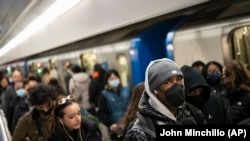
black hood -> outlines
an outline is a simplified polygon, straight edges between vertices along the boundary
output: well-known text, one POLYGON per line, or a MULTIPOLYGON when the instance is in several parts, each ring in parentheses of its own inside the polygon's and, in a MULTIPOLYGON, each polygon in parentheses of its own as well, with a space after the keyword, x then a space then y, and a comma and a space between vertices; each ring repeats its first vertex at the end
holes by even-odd
POLYGON ((182 73, 183 71, 184 79, 185 89, 185 93, 186 93, 191 90, 197 87, 203 87, 204 90, 202 94, 201 95, 202 99, 204 103, 208 100, 210 96, 210 92, 211 90, 209 86, 203 76, 197 71, 191 67, 185 65, 181 67, 182 73))

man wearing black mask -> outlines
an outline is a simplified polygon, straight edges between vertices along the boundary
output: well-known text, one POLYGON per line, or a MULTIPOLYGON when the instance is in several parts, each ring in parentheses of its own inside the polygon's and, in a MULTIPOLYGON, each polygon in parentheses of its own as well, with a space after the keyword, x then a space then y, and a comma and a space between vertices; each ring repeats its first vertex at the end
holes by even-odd
POLYGON ((185 100, 196 107, 200 109, 204 115, 207 121, 207 124, 226 124, 228 120, 227 121, 226 111, 224 107, 223 101, 216 95, 214 95, 210 94, 211 89, 202 75, 196 71, 196 70, 189 66, 185 65, 181 67, 184 77, 185 91, 185 100))
POLYGON ((32 110, 21 117, 15 129, 13 134, 12 141, 21 141, 26 140, 39 141, 43 141, 46 136, 51 132, 54 126, 53 114, 54 106, 54 102, 56 99, 56 95, 53 88, 50 86, 42 84, 38 84, 40 85, 33 87, 28 90, 30 97, 29 96, 29 101, 30 105, 35 107, 32 110))
MULTIPOLYGON (((203 115, 200 110, 192 106, 192 111, 190 110, 191 104, 186 104, 184 96, 184 85, 183 74, 180 69, 178 65, 173 61, 166 58, 151 61, 147 68, 145 75, 145 90, 140 100, 139 105, 139 114, 143 117, 150 120, 154 126, 146 128, 152 130, 157 125, 173 125, 196 124, 205 124, 205 121, 203 115), (193 115, 193 111, 196 111, 195 115, 199 115, 199 118, 197 118, 193 115)), ((124 140, 127 141, 133 141, 137 140, 146 141, 155 140, 154 134, 151 134, 145 130, 145 127, 141 129, 136 128, 139 126, 145 126, 142 121, 139 115, 135 121, 132 127, 125 133, 124 140)), ((150 133, 155 133, 155 130, 150 133)))

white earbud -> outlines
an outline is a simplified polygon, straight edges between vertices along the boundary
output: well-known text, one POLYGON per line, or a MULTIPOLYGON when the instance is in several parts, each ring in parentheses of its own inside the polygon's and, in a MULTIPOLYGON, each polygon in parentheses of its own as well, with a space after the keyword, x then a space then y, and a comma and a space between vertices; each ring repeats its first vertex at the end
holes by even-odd
POLYGON ((153 93, 158 94, 158 91, 156 90, 153 91, 155 92, 153 93))

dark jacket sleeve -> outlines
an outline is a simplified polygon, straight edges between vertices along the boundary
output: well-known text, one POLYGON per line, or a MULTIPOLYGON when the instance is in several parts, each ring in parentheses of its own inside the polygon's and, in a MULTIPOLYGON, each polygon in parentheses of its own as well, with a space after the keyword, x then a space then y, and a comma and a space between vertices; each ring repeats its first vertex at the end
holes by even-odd
POLYGON ((51 134, 50 134, 46 140, 47 141, 60 141, 61 138, 60 137, 56 131, 55 128, 51 134))
POLYGON ((82 124, 83 130, 85 130, 87 134, 86 135, 85 141, 101 141, 102 138, 100 137, 102 136, 99 128, 96 123, 93 122, 89 120, 84 118, 84 119, 81 120, 83 121, 82 124))
POLYGON ((109 118, 107 105, 105 97, 102 95, 101 94, 99 101, 99 106, 98 117, 101 122, 109 128, 110 125, 113 124, 112 120, 109 118))
MULTIPOLYGON (((95 85, 97 85, 95 80, 93 79, 92 79, 89 86, 89 102, 92 104, 96 104, 95 101, 95 96, 98 92, 97 86, 95 85)), ((94 105, 97 106, 99 105, 94 105)))
POLYGON ((5 107, 4 105, 5 109, 4 112, 8 123, 8 127, 11 133, 12 133, 12 121, 15 107, 17 103, 17 98, 15 90, 13 86, 9 86, 7 89, 5 95, 6 93, 5 102, 5 107))
POLYGON ((24 97, 22 97, 18 103, 15 107, 15 108, 12 121, 12 127, 13 133, 18 122, 20 117, 21 117, 26 113, 29 111, 29 107, 28 105, 25 101, 26 98, 24 97))

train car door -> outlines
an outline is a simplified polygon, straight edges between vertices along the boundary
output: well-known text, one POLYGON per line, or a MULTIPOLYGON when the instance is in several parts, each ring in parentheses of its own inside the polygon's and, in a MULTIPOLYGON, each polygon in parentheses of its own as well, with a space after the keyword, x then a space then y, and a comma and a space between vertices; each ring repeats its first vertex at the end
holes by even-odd
POLYGON ((232 55, 233 59, 237 59, 242 61, 248 65, 249 67, 250 65, 250 55, 249 57, 250 51, 250 35, 249 37, 250 26, 246 26, 233 30, 233 37, 231 41, 232 43, 232 55))

